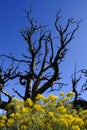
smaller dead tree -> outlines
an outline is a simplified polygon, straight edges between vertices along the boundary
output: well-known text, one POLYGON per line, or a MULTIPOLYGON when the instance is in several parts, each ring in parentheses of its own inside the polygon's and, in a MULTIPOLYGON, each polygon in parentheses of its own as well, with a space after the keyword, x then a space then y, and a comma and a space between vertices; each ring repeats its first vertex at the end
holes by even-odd
POLYGON ((5 106, 12 100, 13 96, 8 92, 3 89, 5 88, 8 81, 13 79, 17 77, 19 75, 19 71, 17 74, 16 72, 18 68, 18 66, 14 68, 13 63, 11 64, 10 65, 6 71, 3 71, 2 67, 0 67, 0 106, 1 109, 5 109, 5 106), (8 101, 3 101, 2 99, 2 95, 1 94, 3 94, 8 97, 8 101))
POLYGON ((78 84, 81 79, 81 75, 77 78, 76 65, 75 66, 75 71, 71 78, 72 78, 72 93, 73 91, 75 95, 74 98, 74 102, 73 100, 74 104, 78 99, 78 97, 82 94, 80 93, 84 90, 82 88, 80 92, 77 91, 78 84))
MULTIPOLYGON (((51 31, 47 30, 46 27, 46 26, 41 25, 37 25, 39 24, 33 20, 35 19, 31 17, 31 9, 29 12, 25 11, 26 12, 26 16, 29 24, 28 25, 25 29, 21 29, 21 31, 20 32, 26 43, 28 49, 27 54, 22 54, 23 58, 24 59, 18 59, 13 56, 14 55, 0 55, 1 57, 3 56, 21 64, 26 64, 27 66, 27 67, 24 72, 20 72, 16 73, 17 68, 14 70, 12 74, 11 73, 12 69, 9 69, 9 74, 6 74, 7 81, 8 80, 12 80, 15 78, 19 78, 19 81, 21 85, 25 86, 25 92, 23 96, 17 90, 13 89, 15 93, 19 95, 24 100, 28 99, 26 98, 32 98, 30 99, 35 100, 35 98, 37 95, 38 94, 42 94, 51 87, 53 91, 55 88, 55 84, 59 84, 58 88, 59 86, 60 88, 59 78, 60 80, 60 70, 59 66, 65 57, 67 50, 67 45, 73 40, 75 32, 78 30, 79 26, 79 25, 81 21, 74 21, 72 18, 68 19, 67 23, 66 23, 65 27, 62 27, 61 23, 60 25, 60 18, 61 20, 60 13, 60 12, 57 13, 56 18, 54 24, 57 32, 57 36, 55 36, 56 38, 53 37, 51 31)), ((10 97, 8 94, 7 96, 10 98, 10 97)))
POLYGON ((85 90, 85 86, 87 85, 87 82, 80 87, 80 85, 78 90, 78 84, 82 78, 82 76, 81 75, 77 77, 77 73, 80 72, 81 74, 82 70, 78 71, 76 71, 76 65, 75 67, 75 71, 73 75, 72 76, 72 93, 73 91, 75 95, 74 98, 73 103, 73 107, 77 109, 78 111, 81 107, 83 109, 87 109, 87 101, 83 99, 80 97, 85 90))

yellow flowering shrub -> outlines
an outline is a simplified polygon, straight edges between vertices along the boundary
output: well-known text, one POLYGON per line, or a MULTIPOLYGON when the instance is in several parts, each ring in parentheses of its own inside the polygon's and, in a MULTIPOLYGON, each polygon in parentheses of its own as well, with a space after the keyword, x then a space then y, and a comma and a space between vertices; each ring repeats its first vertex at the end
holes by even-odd
POLYGON ((87 110, 82 110, 78 111, 72 107, 72 105, 70 102, 74 95, 72 92, 69 93, 65 95, 62 91, 60 94, 60 98, 51 94, 49 97, 45 97, 42 95, 41 94, 37 95, 35 104, 33 103, 31 99, 27 99, 26 101, 22 101, 17 99, 13 99, 11 103, 10 103, 6 106, 8 110, 7 114, 6 115, 2 114, 0 117, 0 130, 87 130, 87 110))

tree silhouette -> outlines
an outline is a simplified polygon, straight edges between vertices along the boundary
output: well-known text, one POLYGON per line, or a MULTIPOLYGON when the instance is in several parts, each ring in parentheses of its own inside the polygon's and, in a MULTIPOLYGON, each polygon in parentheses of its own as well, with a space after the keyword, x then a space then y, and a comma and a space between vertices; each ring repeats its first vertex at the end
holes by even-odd
POLYGON ((0 84, 2 84, 2 86, 0 86, 0 91, 6 95, 9 99, 7 102, 1 100, 0 103, 0 108, 4 109, 5 105, 12 100, 13 96, 12 96, 8 93, 4 91, 4 84, 8 82, 10 80, 12 80, 16 78, 19 78, 19 83, 24 86, 25 86, 25 92, 23 96, 22 96, 20 92, 14 89, 13 89, 15 93, 19 95, 23 100, 27 100, 25 99, 30 98, 34 101, 37 94, 42 94, 47 90, 50 88, 52 89, 50 90, 55 90, 55 84, 57 84, 59 90, 63 85, 64 84, 59 82, 60 78, 60 67, 59 67, 61 63, 65 57, 67 50, 67 45, 73 40, 75 32, 78 30, 79 26, 79 25, 81 21, 75 21, 72 18, 68 19, 66 24, 65 27, 61 27, 63 26, 60 24, 61 15, 60 17, 60 11, 56 14, 56 18, 54 23, 56 31, 57 31, 57 36, 53 37, 51 31, 47 29, 47 26, 39 25, 36 21, 35 22, 33 17, 31 17, 31 11, 32 13, 31 9, 28 13, 28 11, 25 11, 28 22, 28 26, 25 28, 20 30, 20 32, 25 41, 27 45, 27 50, 28 48, 27 54, 22 54, 23 58, 24 59, 18 59, 12 55, 7 55, 1 54, 0 56, 3 57, 10 59, 13 61, 11 65, 8 67, 7 71, 3 71, 2 69, 2 78, 0 74, 0 84), (14 66, 13 62, 17 62, 21 65, 23 63, 27 65, 27 69, 24 70, 26 71, 21 72, 17 69, 19 69, 19 65, 16 67, 14 66))

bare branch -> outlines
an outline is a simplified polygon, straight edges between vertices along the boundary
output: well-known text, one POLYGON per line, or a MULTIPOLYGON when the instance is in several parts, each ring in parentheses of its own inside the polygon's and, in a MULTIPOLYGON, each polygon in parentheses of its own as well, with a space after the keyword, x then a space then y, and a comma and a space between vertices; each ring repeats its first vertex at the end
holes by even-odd
POLYGON ((10 55, 6 55, 2 54, 1 56, 0 54, 0 57, 5 57, 17 62, 18 62, 22 63, 20 62, 26 63, 30 63, 30 61, 28 60, 24 60, 16 59, 14 56, 10 55))
POLYGON ((5 90, 1 90, 1 92, 9 98, 9 102, 12 100, 13 96, 12 96, 7 92, 5 90))
POLYGON ((58 88, 55 89, 55 87, 54 89, 52 85, 50 92, 49 90, 48 93, 53 91, 57 91, 61 90, 63 86, 67 86, 69 84, 65 84, 60 82, 61 83, 57 82, 59 83, 53 83, 58 85, 58 88))
POLYGON ((25 98, 18 92, 18 91, 13 88, 13 90, 17 95, 23 99, 25 98))

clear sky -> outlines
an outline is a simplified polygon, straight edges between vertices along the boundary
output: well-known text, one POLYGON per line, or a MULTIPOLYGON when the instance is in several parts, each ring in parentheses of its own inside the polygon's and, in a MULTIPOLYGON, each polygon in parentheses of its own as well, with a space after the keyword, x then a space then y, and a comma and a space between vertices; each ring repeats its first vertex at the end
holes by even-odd
MULTIPOLYGON (((75 63, 77 63, 77 70, 85 68, 87 69, 87 50, 87 35, 87 0, 1 0, 0 3, 0 53, 9 54, 9 53, 13 53, 14 56, 19 57, 21 53, 25 47, 24 41, 21 36, 19 32, 21 28, 26 26, 26 21, 25 14, 23 11, 23 9, 28 9, 32 6, 33 11, 32 14, 36 19, 40 23, 47 25, 53 32, 55 34, 54 30, 53 26, 54 27, 55 16, 58 10, 61 9, 61 15, 64 20, 64 22, 62 19, 63 24, 65 23, 65 19, 67 22, 67 18, 71 18, 72 17, 76 19, 76 20, 80 19, 83 20, 78 31, 77 32, 74 39, 68 47, 70 49, 68 52, 64 61, 61 65, 61 68, 63 80, 64 82, 70 84, 63 90, 66 91, 69 89, 71 89, 71 76, 74 71, 75 63)), ((84 94, 84 97, 87 98, 86 94, 84 94)), ((8 63, 5 65, 9 65, 8 63)))

